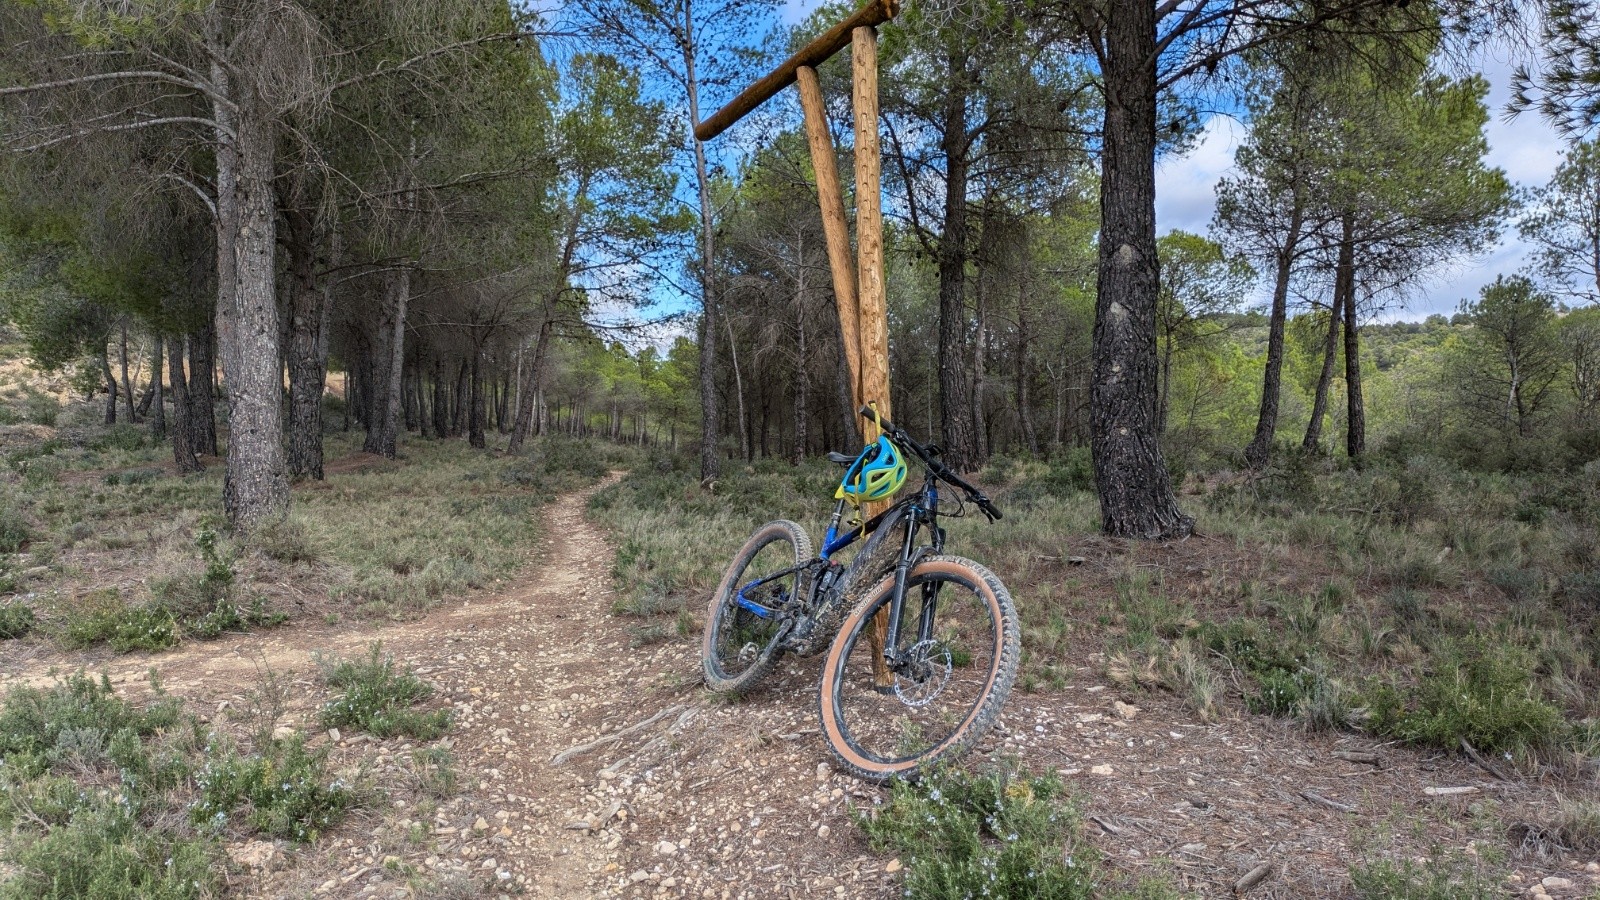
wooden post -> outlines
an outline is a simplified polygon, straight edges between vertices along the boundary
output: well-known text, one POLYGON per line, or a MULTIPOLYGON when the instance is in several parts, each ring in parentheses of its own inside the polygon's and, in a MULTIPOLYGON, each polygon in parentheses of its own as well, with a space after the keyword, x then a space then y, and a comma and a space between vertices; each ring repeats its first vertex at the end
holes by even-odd
POLYGON ((797 83, 804 115, 805 128, 818 189, 822 220, 840 324, 845 357, 848 365, 852 400, 857 408, 864 402, 861 391, 860 311, 857 298, 857 275, 851 253, 848 225, 837 169, 834 146, 829 131, 820 87, 815 69, 803 65, 797 71, 797 83))
MULTIPOLYGON (((874 26, 856 27, 852 34, 853 96, 857 222, 857 267, 861 368, 858 374, 860 402, 873 404, 885 418, 891 417, 888 371, 888 341, 881 206, 877 44, 874 26)), ((881 689, 891 688, 896 680, 883 659, 889 611, 886 606, 876 615, 868 637, 873 660, 875 685, 881 689)), ((865 505, 863 516, 874 516, 890 505, 882 501, 865 505)))

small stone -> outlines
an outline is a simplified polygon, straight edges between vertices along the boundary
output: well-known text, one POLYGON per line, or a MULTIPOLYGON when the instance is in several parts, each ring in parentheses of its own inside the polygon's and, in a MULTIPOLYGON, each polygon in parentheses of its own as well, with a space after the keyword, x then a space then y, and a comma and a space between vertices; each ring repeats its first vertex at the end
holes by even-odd
POLYGON ((899 858, 894 858, 885 865, 884 871, 887 873, 892 873, 900 871, 902 867, 902 864, 899 858))
POLYGON ((295 733, 295 729, 291 726, 287 725, 281 725, 274 728, 272 736, 273 740, 285 740, 293 737, 295 733))
POLYGON ((1584 872, 1592 874, 1600 873, 1600 862, 1591 861, 1584 866, 1584 872))
POLYGON ((1109 776, 1114 775, 1114 770, 1112 766, 1108 764, 1102 764, 1091 767, 1090 773, 1094 775, 1105 776, 1109 776))
POLYGON ((488 823, 484 817, 478 816, 473 825, 473 830, 479 832, 487 831, 489 827, 488 823))
POLYGON ((831 830, 829 826, 824 824, 817 829, 817 836, 820 838, 825 838, 830 834, 831 830))
POLYGON ((1120 701, 1113 701, 1113 711, 1117 717, 1126 721, 1133 720, 1140 713, 1141 709, 1137 706, 1120 701))
POLYGON ((326 732, 331 741, 337 742, 342 739, 342 734, 338 728, 331 728, 326 732))
POLYGON ((818 763, 816 770, 816 776, 818 780, 826 779, 830 773, 830 766, 825 762, 818 763))
POLYGON ((257 840, 227 850, 228 856, 239 866, 257 869, 266 868, 277 854, 277 847, 270 842, 257 840))
POLYGON ((1541 885, 1547 889, 1568 889, 1574 887, 1575 883, 1570 879, 1557 876, 1551 876, 1543 879, 1541 885))
POLYGON ((630 883, 638 883, 647 880, 650 874, 646 871, 641 869, 630 874, 629 879, 630 883))
POLYGON ((659 855, 668 856, 675 855, 678 851, 677 845, 669 841, 663 840, 656 845, 656 853, 659 855))

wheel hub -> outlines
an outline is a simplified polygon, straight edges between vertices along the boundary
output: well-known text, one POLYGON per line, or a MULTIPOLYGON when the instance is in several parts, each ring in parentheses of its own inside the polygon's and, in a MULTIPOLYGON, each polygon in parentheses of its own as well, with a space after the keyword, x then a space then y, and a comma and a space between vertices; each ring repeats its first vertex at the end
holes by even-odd
POLYGON ((948 682, 952 672, 952 659, 949 649, 938 641, 926 640, 914 645, 903 654, 901 665, 897 667, 894 694, 905 705, 914 708, 924 706, 937 698, 948 682))

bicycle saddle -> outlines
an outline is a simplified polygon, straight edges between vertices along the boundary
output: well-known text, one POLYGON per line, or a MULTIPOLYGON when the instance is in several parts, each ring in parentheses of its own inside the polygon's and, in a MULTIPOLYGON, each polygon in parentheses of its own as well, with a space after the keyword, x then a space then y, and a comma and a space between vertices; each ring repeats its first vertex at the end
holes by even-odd
POLYGON ((828 460, 839 465, 848 466, 855 461, 856 456, 835 451, 831 451, 826 454, 828 460))

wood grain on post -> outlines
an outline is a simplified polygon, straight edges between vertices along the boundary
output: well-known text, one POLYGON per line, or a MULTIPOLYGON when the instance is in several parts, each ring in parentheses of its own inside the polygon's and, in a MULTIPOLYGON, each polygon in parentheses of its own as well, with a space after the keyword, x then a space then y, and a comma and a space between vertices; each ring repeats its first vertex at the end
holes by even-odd
POLYGON ((721 109, 694 128, 696 139, 707 141, 720 134, 737 121, 796 80, 796 72, 802 67, 815 68, 851 42, 853 33, 860 27, 872 27, 892 19, 899 12, 900 0, 871 0, 847 19, 820 35, 765 76, 752 84, 721 109))
POLYGON ((804 115, 805 129, 816 179, 822 220, 835 295, 854 408, 859 408, 863 401, 860 391, 861 354, 859 339, 859 308, 857 298, 857 280, 834 148, 826 117, 822 94, 815 69, 808 65, 797 68, 797 85, 804 115))
MULTIPOLYGON (((858 376, 862 403, 874 403, 884 418, 891 418, 888 372, 888 341, 881 209, 877 37, 874 27, 865 24, 852 31, 853 97, 857 222, 857 267, 861 369, 858 376)), ((888 629, 888 607, 884 607, 875 617, 868 637, 873 656, 875 684, 882 689, 893 685, 895 678, 882 657, 888 629)), ((886 501, 868 504, 862 514, 870 518, 889 506, 886 501)))

